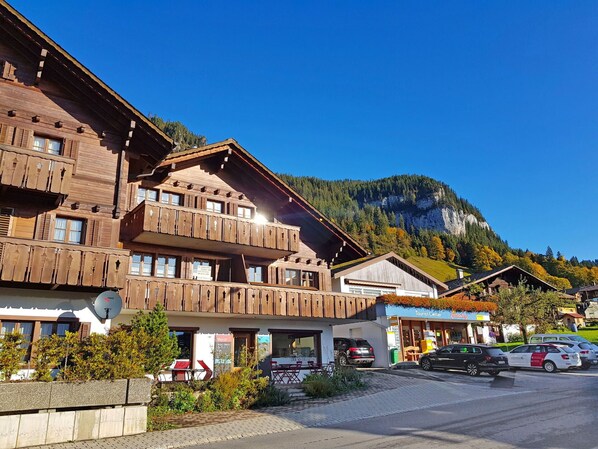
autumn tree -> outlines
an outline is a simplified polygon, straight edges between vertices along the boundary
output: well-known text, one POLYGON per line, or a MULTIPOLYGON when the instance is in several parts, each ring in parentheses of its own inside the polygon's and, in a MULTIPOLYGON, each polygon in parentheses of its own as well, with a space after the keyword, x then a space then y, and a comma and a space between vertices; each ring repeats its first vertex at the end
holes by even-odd
POLYGON ((428 254, 433 259, 440 260, 444 260, 446 256, 445 249, 441 240, 439 236, 433 236, 431 239, 428 254))
POLYGON ((555 325, 555 316, 556 308, 563 304, 563 300, 561 300, 556 292, 544 292, 539 289, 533 289, 522 280, 515 287, 500 289, 498 293, 493 298, 497 304, 497 309, 493 317, 493 321, 503 324, 514 324, 519 326, 525 342, 528 343, 527 326, 532 325, 536 325, 536 331, 541 332, 549 329, 555 325))
POLYGON ((493 249, 487 246, 483 245, 475 246, 474 253, 474 268, 481 271, 487 271, 497 267, 502 264, 502 259, 500 255, 493 249))
POLYGON ((446 250, 446 259, 449 263, 453 263, 455 259, 456 255, 456 254, 452 249, 448 248, 446 250))

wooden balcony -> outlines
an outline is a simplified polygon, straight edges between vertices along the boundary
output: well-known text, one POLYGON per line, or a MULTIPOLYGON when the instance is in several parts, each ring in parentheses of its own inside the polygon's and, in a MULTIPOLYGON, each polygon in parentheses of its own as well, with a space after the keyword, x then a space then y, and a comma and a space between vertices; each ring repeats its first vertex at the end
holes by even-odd
POLYGON ((129 252, 124 250, 99 248, 23 239, 0 237, 0 281, 11 282, 41 284, 49 284, 55 286, 68 286, 102 288, 124 288, 129 262, 129 252))
POLYGON ((0 145, 0 185, 9 186, 30 190, 58 195, 68 195, 72 176, 75 164, 75 160, 68 158, 6 145, 0 145))
POLYGON ((123 237, 136 242, 237 254, 276 259, 295 253, 299 250, 299 227, 275 223, 257 224, 250 220, 227 215, 210 213, 202 210, 151 202, 143 202, 125 216, 122 223, 123 237))
POLYGON ((230 315, 253 315, 307 318, 334 319, 351 319, 372 320, 376 318, 375 306, 377 298, 331 292, 311 291, 280 287, 268 287, 245 284, 201 281, 182 279, 171 279, 137 276, 127 276, 126 287, 121 293, 124 308, 140 310, 152 310, 159 301, 167 311, 230 315))

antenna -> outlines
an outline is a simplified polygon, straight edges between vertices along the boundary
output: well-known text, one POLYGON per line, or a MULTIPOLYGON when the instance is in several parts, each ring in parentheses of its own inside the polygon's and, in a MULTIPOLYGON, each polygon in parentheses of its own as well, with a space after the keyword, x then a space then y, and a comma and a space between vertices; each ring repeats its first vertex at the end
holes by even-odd
POLYGON ((115 318, 119 314, 122 309, 122 300, 118 293, 114 291, 104 291, 97 296, 93 303, 95 312, 102 322, 106 320, 115 318))

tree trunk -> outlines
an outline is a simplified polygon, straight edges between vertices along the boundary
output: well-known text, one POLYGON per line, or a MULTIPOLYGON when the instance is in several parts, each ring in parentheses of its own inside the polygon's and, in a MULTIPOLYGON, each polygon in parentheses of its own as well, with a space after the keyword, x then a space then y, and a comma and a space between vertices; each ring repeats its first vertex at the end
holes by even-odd
POLYGON ((524 340, 524 344, 528 344, 528 340, 527 327, 526 325, 521 325, 520 323, 520 329, 524 340))

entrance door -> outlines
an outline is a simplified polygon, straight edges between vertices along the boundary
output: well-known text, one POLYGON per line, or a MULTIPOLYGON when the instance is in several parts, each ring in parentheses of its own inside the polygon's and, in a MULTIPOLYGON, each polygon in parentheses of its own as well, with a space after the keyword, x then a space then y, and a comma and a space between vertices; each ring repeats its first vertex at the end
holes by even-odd
POLYGON ((233 332, 233 367, 245 366, 255 354, 255 344, 256 338, 254 332, 233 332))

